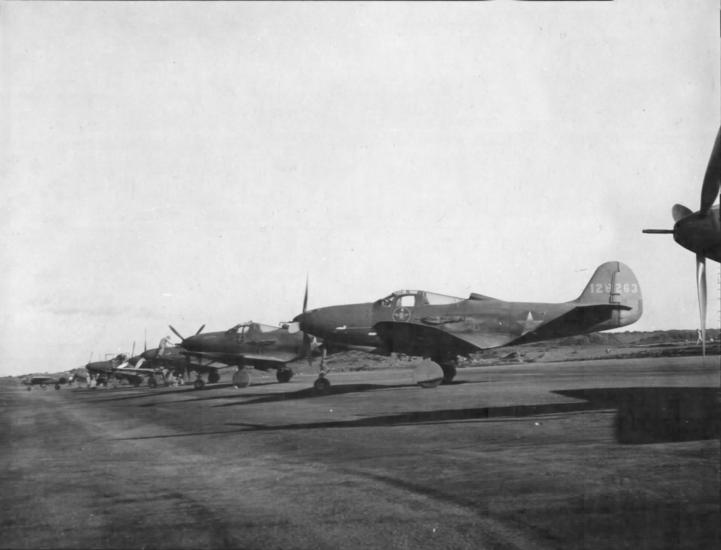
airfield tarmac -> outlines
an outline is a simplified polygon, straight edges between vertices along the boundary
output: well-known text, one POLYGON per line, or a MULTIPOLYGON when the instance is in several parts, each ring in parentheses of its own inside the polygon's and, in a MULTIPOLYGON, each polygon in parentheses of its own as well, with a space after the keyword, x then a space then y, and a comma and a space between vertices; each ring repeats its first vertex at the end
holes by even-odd
POLYGON ((401 369, 332 373, 333 391, 321 397, 309 389, 315 376, 301 373, 286 385, 253 370, 253 386, 240 390, 221 384, 199 391, 187 387, 41 390, 10 386, 0 388, 1 421, 0 548, 523 548, 715 548, 720 543, 719 358, 686 357, 510 365, 460 369, 455 384, 426 390, 412 385, 412 371, 401 369))

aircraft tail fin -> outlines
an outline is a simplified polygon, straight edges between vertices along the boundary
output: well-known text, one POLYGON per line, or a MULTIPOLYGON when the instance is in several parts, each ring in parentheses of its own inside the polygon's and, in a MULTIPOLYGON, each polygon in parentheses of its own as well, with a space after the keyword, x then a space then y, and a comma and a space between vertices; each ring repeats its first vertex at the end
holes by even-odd
POLYGON ((628 266, 619 261, 611 261, 600 265, 596 270, 583 291, 575 303, 580 307, 602 307, 614 310, 614 320, 617 326, 624 326, 633 323, 641 317, 642 311, 642 296, 640 286, 634 274, 628 266))

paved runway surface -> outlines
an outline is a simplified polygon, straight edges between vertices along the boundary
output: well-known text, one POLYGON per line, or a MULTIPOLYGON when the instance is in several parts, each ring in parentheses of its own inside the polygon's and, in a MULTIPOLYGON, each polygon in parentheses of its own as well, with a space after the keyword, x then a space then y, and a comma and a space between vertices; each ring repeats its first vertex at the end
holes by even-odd
POLYGON ((0 388, 1 419, 0 548, 471 548, 691 548, 719 548, 719 357, 532 364, 460 369, 455 384, 427 390, 413 386, 411 370, 392 370, 332 374, 333 392, 319 397, 309 389, 313 376, 298 376, 288 385, 254 373, 254 385, 241 391, 222 384, 199 392, 188 388, 48 389, 0 388))

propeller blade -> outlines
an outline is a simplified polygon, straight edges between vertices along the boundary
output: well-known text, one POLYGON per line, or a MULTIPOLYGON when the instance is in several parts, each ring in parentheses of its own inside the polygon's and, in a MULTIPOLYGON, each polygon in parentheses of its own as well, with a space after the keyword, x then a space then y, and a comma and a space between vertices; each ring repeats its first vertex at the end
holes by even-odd
POLYGON ((700 209, 702 213, 706 213, 711 207, 718 196, 721 185, 721 128, 719 128, 709 160, 704 177, 701 194, 700 209))
POLYGON ((185 340, 185 338, 181 336, 179 332, 171 325, 169 325, 170 330, 178 337, 183 341, 185 340))
POLYGON ((198 330, 195 334, 196 335, 200 334, 205 327, 205 324, 203 324, 198 330))
POLYGON ((673 230, 661 229, 644 229, 643 228, 642 233, 649 234, 673 234, 673 230))
POLYGON ((672 209, 672 216, 675 222, 677 222, 684 218, 693 213, 690 209, 684 206, 679 204, 675 204, 672 209))
POLYGON ((144 331, 144 352, 148 351, 147 350, 147 328, 145 328, 144 331))
POLYGON ((305 290, 303 302, 302 312, 305 313, 307 309, 308 297, 308 277, 307 275, 306 280, 305 290))
POLYGON ((131 347, 131 352, 130 356, 131 358, 134 357, 135 341, 133 341, 132 348, 131 347))
POLYGON ((696 261, 697 285, 697 292, 699 305, 700 325, 702 344, 702 353, 705 357, 706 327, 707 292, 706 277, 706 267, 705 258, 703 255, 697 254, 696 261))

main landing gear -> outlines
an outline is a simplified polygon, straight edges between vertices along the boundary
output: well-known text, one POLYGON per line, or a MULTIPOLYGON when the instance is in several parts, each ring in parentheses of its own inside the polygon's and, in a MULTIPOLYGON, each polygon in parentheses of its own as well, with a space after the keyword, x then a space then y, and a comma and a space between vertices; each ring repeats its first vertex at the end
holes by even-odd
POLYGON ((451 384, 456 375, 457 371, 457 366, 458 362, 455 358, 451 360, 447 360, 439 363, 443 372, 443 379, 442 384, 451 384))
POLYGON ((246 368, 239 368, 233 375, 232 383, 235 388, 244 388, 250 386, 250 374, 246 368))
MULTIPOLYGON (((442 372, 442 377, 440 372, 429 372, 426 364, 425 373, 423 367, 419 367, 416 374, 418 385, 423 388, 435 388, 442 384, 451 384, 457 372, 457 361, 454 357, 453 359, 433 359, 431 364, 439 365, 438 366, 442 372)), ((437 368, 432 368, 431 371, 437 371, 437 368)))
POLYGON ((194 389, 199 390, 203 389, 205 385, 205 384, 204 380, 200 377, 198 377, 195 381, 193 385, 194 385, 194 389))

